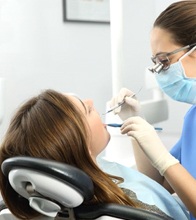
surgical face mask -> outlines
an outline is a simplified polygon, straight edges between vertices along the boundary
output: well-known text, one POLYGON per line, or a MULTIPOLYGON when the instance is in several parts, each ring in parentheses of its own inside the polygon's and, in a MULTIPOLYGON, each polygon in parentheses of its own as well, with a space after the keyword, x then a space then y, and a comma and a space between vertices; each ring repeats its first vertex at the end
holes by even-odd
POLYGON ((163 91, 164 92, 173 99, 177 101, 183 102, 191 104, 196 104, 196 78, 188 78, 185 73, 181 60, 186 56, 188 55, 196 49, 196 47, 193 47, 193 48, 181 57, 178 62, 175 63, 170 66, 168 70, 163 70, 158 74, 155 75, 157 81, 160 87, 163 91))

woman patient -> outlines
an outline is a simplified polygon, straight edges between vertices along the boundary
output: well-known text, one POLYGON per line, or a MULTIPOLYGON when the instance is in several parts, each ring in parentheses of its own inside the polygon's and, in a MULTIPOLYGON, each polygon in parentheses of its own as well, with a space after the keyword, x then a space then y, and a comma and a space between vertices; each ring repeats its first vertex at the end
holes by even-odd
MULTIPOLYGON (((23 104, 16 112, 10 124, 6 133, 0 149, 0 165, 5 159, 16 156, 27 156, 43 158, 69 164, 79 168, 88 174, 94 183, 95 193, 91 203, 114 203, 123 204, 143 209, 157 213, 168 219, 187 219, 182 209, 171 195, 165 190, 157 196, 161 206, 154 204, 147 204, 137 199, 137 186, 134 191, 130 189, 121 186, 124 181, 122 177, 115 176, 102 171, 99 167, 96 160, 97 156, 105 149, 110 139, 110 135, 107 130, 107 127, 102 122, 99 115, 94 108, 92 100, 86 100, 82 101, 73 95, 60 93, 53 90, 46 90, 37 96, 32 98, 23 104)), ((13 190, 7 179, 0 170, 0 188, 2 196, 6 204, 12 213, 20 219, 30 219, 40 215, 29 207, 25 208, 24 200, 13 190)), ((151 188, 160 188, 160 193, 164 189, 152 180, 136 171, 129 168, 130 170, 130 183, 135 181, 136 186, 150 181, 151 188), (139 175, 142 181, 138 182, 133 178, 139 175)))

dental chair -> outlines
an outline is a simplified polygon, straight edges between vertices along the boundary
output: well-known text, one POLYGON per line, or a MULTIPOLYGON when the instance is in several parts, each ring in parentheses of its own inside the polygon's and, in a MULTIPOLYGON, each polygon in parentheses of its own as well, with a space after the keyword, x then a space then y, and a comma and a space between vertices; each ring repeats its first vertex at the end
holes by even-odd
MULTIPOLYGON (((94 191, 92 180, 88 175, 79 169, 66 164, 56 162, 43 159, 27 157, 14 157, 6 160, 2 163, 1 168, 4 174, 9 179, 9 183, 18 194, 29 201, 29 206, 41 214, 42 217, 35 218, 41 220, 46 220, 59 219, 64 220, 68 219, 75 220, 86 220, 90 219, 103 220, 115 220, 119 219, 134 220, 164 220, 162 216, 143 210, 124 205, 112 204, 107 204, 85 205, 85 202, 89 201, 93 197, 94 191)), ((17 218, 13 216, 6 206, 1 200, 0 220, 16 220, 17 218)))

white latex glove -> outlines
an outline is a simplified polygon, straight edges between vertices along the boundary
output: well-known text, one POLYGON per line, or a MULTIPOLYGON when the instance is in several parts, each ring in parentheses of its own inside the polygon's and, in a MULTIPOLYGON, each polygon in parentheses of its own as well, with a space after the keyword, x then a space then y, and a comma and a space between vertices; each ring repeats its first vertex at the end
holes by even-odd
POLYGON ((136 116, 139 115, 140 107, 140 105, 138 101, 135 96, 133 96, 135 93, 125 88, 122 88, 117 96, 112 98, 109 102, 109 105, 111 108, 117 105, 124 100, 125 100, 125 103, 121 106, 117 108, 113 111, 114 114, 118 114, 119 116, 123 121, 132 116, 136 116))
POLYGON ((121 132, 122 134, 126 134, 136 139, 142 149, 151 162, 154 167, 159 171, 161 175, 164 175, 164 172, 171 166, 180 162, 174 157, 170 154, 161 141, 155 130, 153 126, 140 117, 131 117, 125 121, 121 128, 121 132))

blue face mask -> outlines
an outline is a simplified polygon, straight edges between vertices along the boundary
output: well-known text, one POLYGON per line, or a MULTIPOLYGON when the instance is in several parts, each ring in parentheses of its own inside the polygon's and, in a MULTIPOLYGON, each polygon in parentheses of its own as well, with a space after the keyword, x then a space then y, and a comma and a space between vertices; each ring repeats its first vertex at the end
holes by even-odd
POLYGON ((190 54, 196 47, 194 47, 180 58, 179 61, 171 65, 167 70, 163 70, 158 74, 155 75, 157 81, 160 87, 163 91, 164 92, 173 99, 177 101, 183 102, 191 104, 196 104, 196 78, 188 78, 186 75, 183 67, 181 61, 184 57, 190 54))

